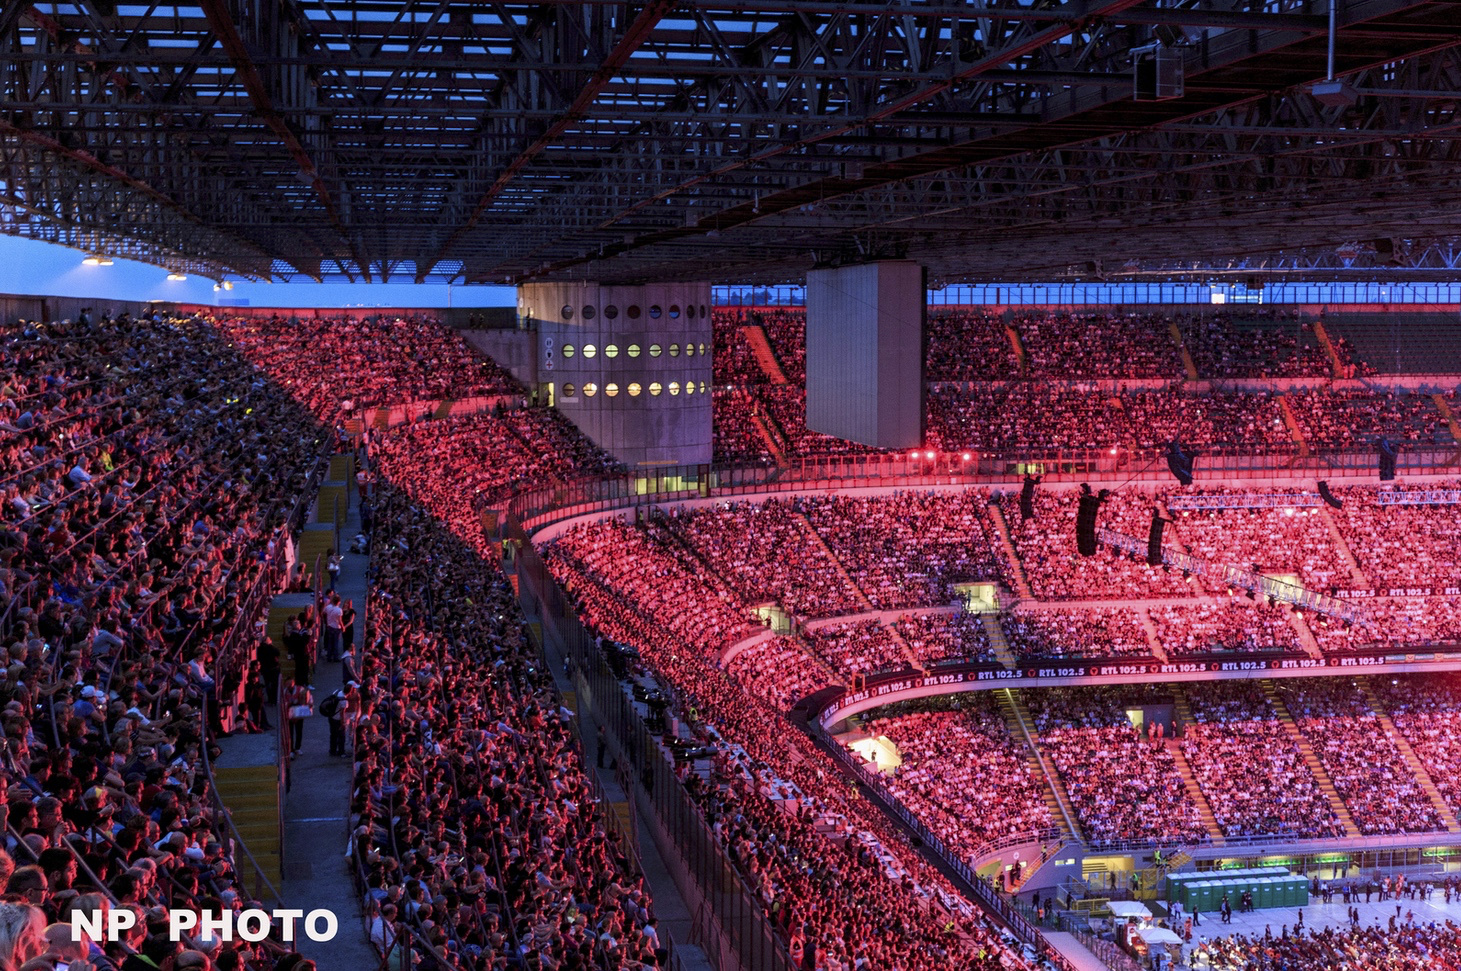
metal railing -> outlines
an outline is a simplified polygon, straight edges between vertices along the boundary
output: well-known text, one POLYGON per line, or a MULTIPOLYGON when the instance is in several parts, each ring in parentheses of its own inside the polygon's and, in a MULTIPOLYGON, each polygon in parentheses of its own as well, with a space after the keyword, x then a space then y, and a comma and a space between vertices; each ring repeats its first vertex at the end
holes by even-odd
POLYGON ((664 830, 724 938, 726 948, 745 971, 795 971, 789 951, 736 866, 706 822, 702 811, 675 775, 675 763, 635 709, 591 636, 581 627, 576 614, 534 550, 525 544, 517 561, 520 594, 526 614, 536 613, 574 666, 580 703, 593 710, 616 752, 616 758, 626 764, 664 830))
MULTIPOLYGON (((868 488, 923 488, 941 486, 1007 485, 1020 481, 1027 471, 1042 474, 1046 482, 1169 482, 1164 453, 1156 450, 1071 449, 1012 453, 961 452, 953 453, 888 453, 810 456, 793 459, 785 466, 730 464, 709 464, 648 469, 547 484, 520 492, 507 501, 507 510, 528 532, 582 515, 632 508, 668 501, 730 495, 746 496, 806 490, 868 488)), ((1367 449, 1302 454, 1296 451, 1255 454, 1245 450, 1213 449, 1196 458, 1193 471, 1197 478, 1280 480, 1321 477, 1329 479, 1373 477, 1377 469, 1375 452, 1367 449)), ((1447 464, 1459 455, 1456 447, 1413 446, 1401 451, 1397 465, 1398 474, 1455 474, 1447 464)))

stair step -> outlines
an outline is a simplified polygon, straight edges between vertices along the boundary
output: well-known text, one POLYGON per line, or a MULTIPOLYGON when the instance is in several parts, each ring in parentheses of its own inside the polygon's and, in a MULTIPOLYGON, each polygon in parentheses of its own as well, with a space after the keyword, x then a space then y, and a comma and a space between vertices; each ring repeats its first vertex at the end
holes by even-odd
POLYGON ((1433 781, 1429 772, 1404 735, 1394 723, 1378 695, 1368 680, 1360 681, 1360 687, 1376 716, 1381 727, 1393 740, 1403 759, 1439 814, 1449 833, 1461 833, 1461 822, 1433 781))
POLYGON ((740 327, 741 333, 746 340, 763 372, 772 384, 784 386, 790 383, 782 368, 763 326, 755 323, 740 327))
POLYGON ((1362 570, 1345 537, 1339 528, 1330 508, 1326 505, 1322 505, 1318 508, 1327 525, 1332 540, 1351 573, 1352 580, 1358 584, 1361 589, 1370 589, 1370 582, 1362 570))
POLYGON ((997 503, 991 502, 988 508, 1003 549, 1012 569, 1016 586, 1016 592, 1021 599, 1034 599, 1034 595, 1022 562, 1013 543, 1010 530, 1001 508, 997 503))
POLYGON ((871 611, 876 609, 866 594, 851 576, 830 546, 817 530, 807 515, 799 511, 795 514, 800 517, 813 542, 822 550, 834 565, 839 575, 854 594, 860 607, 865 611, 871 611))
POLYGON ((1344 828, 1347 836, 1355 838, 1363 836, 1334 785, 1326 769, 1288 710, 1272 681, 1263 678, 1259 683, 1269 700, 1278 718, 1295 742, 1311 773, 1319 790, 1324 793, 1344 828))
POLYGON ((1047 805, 1056 824, 1066 836, 1083 843, 1084 838, 1068 793, 1054 766, 1048 768, 1039 754, 1039 737, 1016 689, 996 691, 996 699, 1012 736, 1016 741, 1029 747, 1029 759, 1032 771, 1045 779, 1045 793, 1047 805))
POLYGON ((1008 643, 996 614, 982 613, 978 617, 994 652, 997 661, 1007 669, 1012 670, 1017 667, 1017 661, 1008 643))

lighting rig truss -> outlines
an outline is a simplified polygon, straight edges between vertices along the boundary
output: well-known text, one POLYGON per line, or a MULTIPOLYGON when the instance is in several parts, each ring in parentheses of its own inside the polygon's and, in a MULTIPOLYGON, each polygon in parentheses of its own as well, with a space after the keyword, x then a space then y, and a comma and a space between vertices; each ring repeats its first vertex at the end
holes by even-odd
POLYGON ((1454 505, 1461 504, 1461 490, 1421 490, 1404 492, 1394 491, 1382 491, 1377 494, 1377 504, 1382 505, 1454 505))
MULTIPOLYGON (((1307 590, 1299 586, 1231 566, 1216 564, 1163 546, 1162 553, 1163 563, 1194 575, 1214 578, 1230 587, 1244 589, 1280 602, 1287 603, 1350 623, 1373 626, 1373 622, 1368 613, 1345 601, 1307 590)), ((1097 537, 1100 542, 1129 554, 1145 557, 1148 541, 1102 528, 1097 530, 1097 537)))
POLYGON ((1321 497, 1316 494, 1297 494, 1260 495, 1246 496, 1211 494, 1176 495, 1167 499, 1167 506, 1171 511, 1245 509, 1299 508, 1319 507, 1322 503, 1321 497))

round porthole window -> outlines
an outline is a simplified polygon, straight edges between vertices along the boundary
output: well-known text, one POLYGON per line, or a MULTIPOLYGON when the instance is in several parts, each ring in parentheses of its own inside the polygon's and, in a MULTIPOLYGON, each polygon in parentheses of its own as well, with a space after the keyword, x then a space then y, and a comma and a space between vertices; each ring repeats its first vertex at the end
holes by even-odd
POLYGON ((598 389, 596 383, 585 383, 583 386, 583 394, 587 397, 592 397, 596 395, 598 389))
POLYGON ((695 354, 695 345, 688 343, 685 346, 685 355, 688 357, 693 357, 695 354))
POLYGON ((706 393, 706 383, 702 380, 699 384, 699 390, 701 394, 706 393))
POLYGON ((658 382, 652 382, 648 389, 651 396, 659 396, 662 392, 662 385, 658 382))
POLYGON ((611 304, 604 307, 604 315, 607 319, 612 320, 617 318, 619 314, 617 306, 611 304))
POLYGON ((596 356, 597 350, 596 345, 592 344, 585 344, 582 350, 583 356, 587 359, 591 359, 596 356))
POLYGON ((585 305, 582 310, 582 315, 584 320, 591 320, 595 318, 596 314, 595 308, 590 305, 585 305))
POLYGON ((708 316, 708 311, 705 305, 700 305, 700 315, 702 319, 708 316))
POLYGON ((605 346, 604 351, 605 358, 613 358, 617 357, 619 353, 619 347, 615 344, 610 344, 605 346))
POLYGON ((636 358, 640 356, 641 350, 640 345, 632 343, 627 348, 627 353, 630 358, 636 358))
POLYGON ((564 305, 561 310, 561 315, 563 320, 572 320, 574 313, 572 306, 568 305, 564 305))
POLYGON ((632 320, 637 319, 641 316, 641 308, 637 305, 630 305, 626 311, 628 318, 632 320))
POLYGON ((678 343, 672 343, 669 347, 669 355, 673 358, 678 357, 680 349, 678 343))
POLYGON ((694 381, 689 381, 685 383, 685 392, 687 396, 692 395, 695 393, 694 381))
POLYGON ((560 351, 565 358, 572 358, 575 354, 575 346, 571 344, 563 344, 560 351))
POLYGON ((661 346, 657 344, 651 344, 649 347, 649 353, 652 358, 658 358, 662 352, 661 346))
POLYGON ((576 393, 576 386, 572 383, 566 383, 563 385, 562 392, 563 396, 567 398, 575 397, 576 393))
POLYGON ((678 305, 671 305, 669 312, 670 319, 678 319, 680 316, 680 309, 678 305))
POLYGON ((605 385, 605 393, 607 397, 615 397, 619 392, 619 388, 617 384, 612 382, 605 385))
POLYGON ((636 397, 640 395, 642 389, 640 384, 636 382, 631 382, 627 388, 628 392, 631 397, 636 397))
POLYGON ((706 352, 706 346, 702 342, 699 346, 699 353, 703 356, 706 352))
POLYGON ((692 305, 687 305, 685 309, 686 319, 692 321, 695 317, 695 307, 692 305))
POLYGON ((652 305, 649 309, 649 316, 653 319, 659 319, 662 314, 662 308, 658 305, 652 305))
POLYGON ((670 382, 668 388, 670 395, 677 396, 680 391, 680 386, 678 382, 670 382))

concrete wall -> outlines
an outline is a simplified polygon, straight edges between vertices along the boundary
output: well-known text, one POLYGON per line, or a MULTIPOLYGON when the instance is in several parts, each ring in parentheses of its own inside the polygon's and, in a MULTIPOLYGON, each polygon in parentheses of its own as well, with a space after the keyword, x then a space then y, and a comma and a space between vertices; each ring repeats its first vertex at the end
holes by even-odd
POLYGON ((542 283, 518 288, 519 314, 534 321, 539 401, 548 401, 599 445, 628 465, 693 465, 712 461, 710 284, 676 284, 618 287, 581 283, 542 283))
MULTIPOLYGON (((78 318, 83 308, 91 308, 92 318, 98 319, 107 312, 115 316, 125 311, 135 316, 150 310, 154 305, 142 302, 58 296, 0 295, 0 320, 12 323, 19 319, 47 322, 78 318)), ((169 305, 158 304, 164 309, 169 305)))
POLYGON ((903 448, 921 446, 923 439, 923 326, 925 310, 922 267, 909 261, 890 261, 807 273, 807 428, 874 447, 903 448))
POLYGON ((523 384, 532 387, 538 381, 536 333, 528 331, 506 330, 463 330, 462 335, 467 342, 506 369, 523 384))

